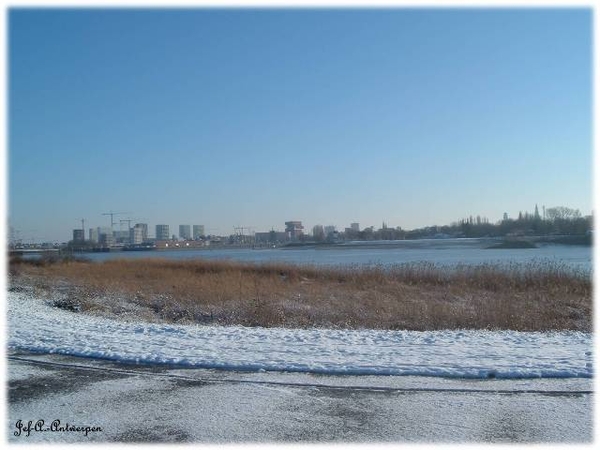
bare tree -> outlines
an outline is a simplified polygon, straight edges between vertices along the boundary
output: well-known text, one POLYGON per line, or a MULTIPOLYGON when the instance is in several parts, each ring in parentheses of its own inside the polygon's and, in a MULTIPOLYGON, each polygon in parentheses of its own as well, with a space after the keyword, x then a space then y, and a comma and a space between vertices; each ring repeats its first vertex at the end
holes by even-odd
POLYGON ((553 222, 557 220, 569 220, 581 218, 581 214, 579 210, 566 207, 562 206, 556 206, 558 207, 546 208, 546 218, 553 222))

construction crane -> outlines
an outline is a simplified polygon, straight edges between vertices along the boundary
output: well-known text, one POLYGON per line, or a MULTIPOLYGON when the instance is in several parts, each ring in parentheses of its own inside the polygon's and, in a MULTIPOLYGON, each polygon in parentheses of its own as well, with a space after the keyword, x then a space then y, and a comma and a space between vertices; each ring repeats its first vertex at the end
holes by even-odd
POLYGON ((255 227, 251 226, 237 226, 239 227, 234 227, 234 231, 239 235, 244 235, 244 230, 247 230, 250 234, 254 229, 255 231, 255 227))
POLYGON ((129 219, 121 219, 119 222, 121 226, 123 223, 127 223, 128 225, 128 230, 132 229, 131 228, 131 222, 135 220, 136 219, 127 218, 129 219))
POLYGON ((125 219, 121 219, 119 222, 121 223, 119 224, 128 223, 128 229, 131 229, 131 222, 134 221, 140 222, 143 221, 148 220, 145 218, 129 218, 125 219))
POLYGON ((119 221, 120 225, 120 230, 118 231, 122 232, 122 225, 123 223, 127 223, 128 225, 128 229, 127 227, 128 232, 131 232, 131 222, 135 221, 139 223, 139 222, 147 220, 146 218, 132 218, 130 217, 126 219, 122 219, 119 221))
MULTIPOLYGON (((250 234, 255 228, 256 227, 248 226, 237 226, 239 227, 234 227, 235 234, 242 243, 246 243, 246 237, 243 230, 247 230, 250 234)), ((251 234, 250 236, 247 237, 251 237, 251 234)))
POLYGON ((120 238, 123 239, 122 230, 123 232, 122 227, 123 223, 127 223, 128 225, 127 232, 128 230, 129 236, 125 237, 125 239, 131 241, 131 236, 132 231, 131 224, 132 221, 136 221, 138 222, 148 220, 145 218, 132 218, 130 217, 126 219, 122 219, 118 222, 120 223, 120 228, 119 230, 120 234, 120 238))
POLYGON ((111 221, 111 229, 113 228, 115 223, 114 218, 115 215, 126 214, 130 214, 130 212, 113 212, 111 209, 111 211, 104 213, 101 214, 104 215, 110 215, 111 221))

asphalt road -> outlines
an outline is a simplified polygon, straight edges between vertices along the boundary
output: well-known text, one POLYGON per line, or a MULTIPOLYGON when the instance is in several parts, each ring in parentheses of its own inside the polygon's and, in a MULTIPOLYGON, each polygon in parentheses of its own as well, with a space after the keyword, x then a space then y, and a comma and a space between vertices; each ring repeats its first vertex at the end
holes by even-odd
POLYGON ((254 443, 260 442, 427 443, 591 443, 593 439, 593 381, 588 379, 522 380, 462 380, 424 377, 338 376, 285 373, 228 372, 212 370, 117 364, 106 361, 63 356, 10 353, 7 357, 8 378, 6 439, 12 443, 69 442, 153 442, 254 443))

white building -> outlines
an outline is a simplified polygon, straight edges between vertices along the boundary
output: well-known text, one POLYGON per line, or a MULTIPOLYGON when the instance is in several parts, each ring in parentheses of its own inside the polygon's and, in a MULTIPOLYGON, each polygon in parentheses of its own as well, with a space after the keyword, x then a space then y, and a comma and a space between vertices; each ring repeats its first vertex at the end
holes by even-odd
MULTIPOLYGON (((135 245, 144 242, 144 229, 143 224, 137 224, 132 228, 130 230, 130 243, 135 245)), ((147 233, 147 229, 146 227, 146 231, 147 233)))

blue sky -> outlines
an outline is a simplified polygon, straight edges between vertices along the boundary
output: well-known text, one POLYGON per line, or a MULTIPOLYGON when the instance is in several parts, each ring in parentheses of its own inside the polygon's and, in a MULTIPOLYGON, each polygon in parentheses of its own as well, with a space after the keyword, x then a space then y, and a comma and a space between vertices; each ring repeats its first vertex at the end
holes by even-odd
POLYGON ((210 233, 231 234, 235 226, 253 226, 257 231, 282 230, 286 220, 302 220, 307 229, 317 224, 345 227, 354 222, 378 228, 382 222, 405 229, 450 223, 468 215, 483 215, 494 221, 539 207, 568 206, 592 213, 592 9, 568 9, 172 9, 12 9, 9 13, 9 79, 8 212, 10 225, 35 240, 67 241, 85 217, 87 227, 109 225, 108 211, 125 211, 151 226, 168 223, 176 234, 178 224, 204 224, 210 233))

